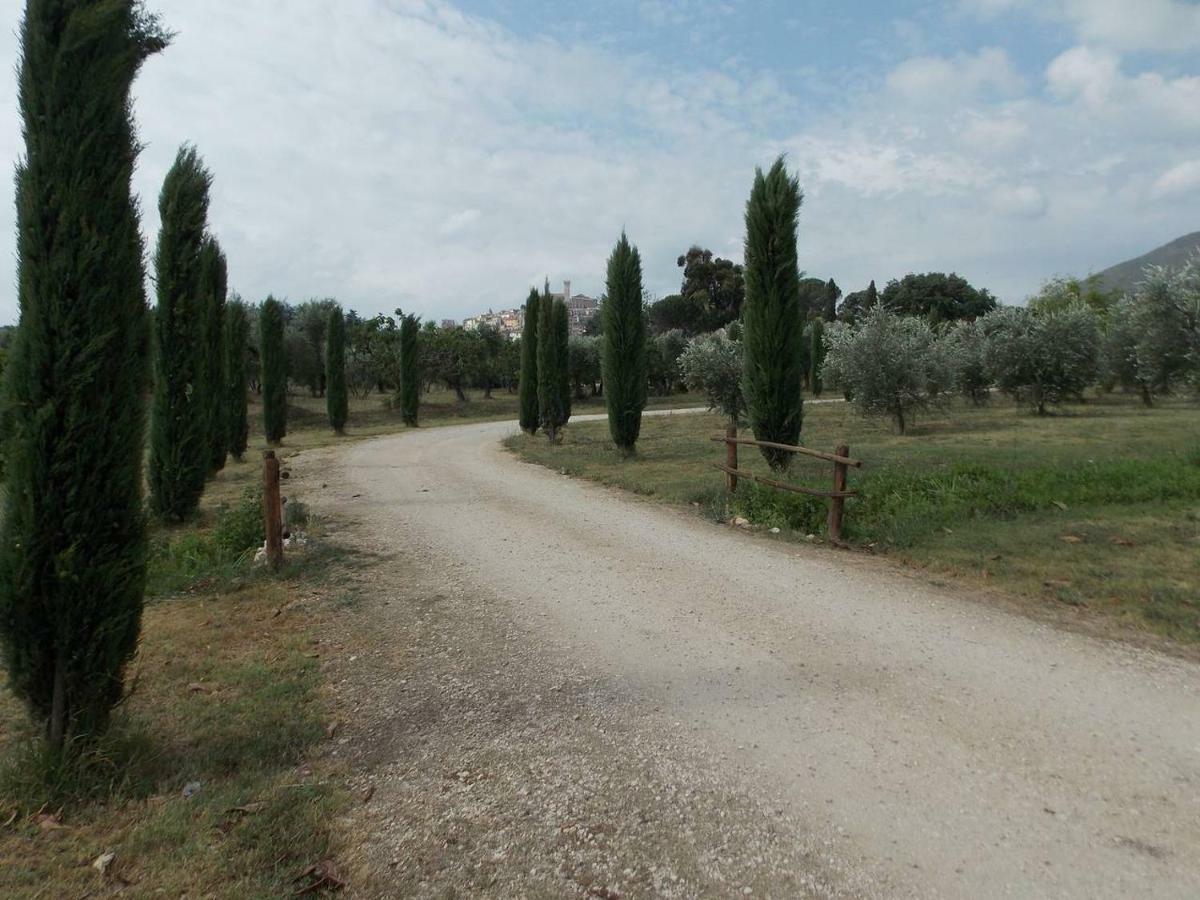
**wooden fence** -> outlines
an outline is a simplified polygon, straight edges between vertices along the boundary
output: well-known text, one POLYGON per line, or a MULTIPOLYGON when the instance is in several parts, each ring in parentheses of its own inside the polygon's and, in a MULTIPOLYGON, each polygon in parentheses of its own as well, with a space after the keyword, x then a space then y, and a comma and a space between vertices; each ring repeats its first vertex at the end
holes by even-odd
POLYGON ((736 428, 730 427, 724 436, 713 436, 712 441, 725 443, 727 450, 725 464, 714 464, 714 467, 726 473, 726 488, 731 493, 736 490, 739 479, 744 478, 776 489, 829 499, 828 527, 830 543, 842 545, 842 528, 846 498, 857 495, 859 491, 848 489, 848 468, 862 468, 862 461, 849 457, 850 449, 848 445, 839 445, 833 454, 803 447, 738 437, 736 428), (760 476, 738 468, 738 446, 775 449, 833 463, 833 478, 832 489, 813 488, 784 482, 760 476))

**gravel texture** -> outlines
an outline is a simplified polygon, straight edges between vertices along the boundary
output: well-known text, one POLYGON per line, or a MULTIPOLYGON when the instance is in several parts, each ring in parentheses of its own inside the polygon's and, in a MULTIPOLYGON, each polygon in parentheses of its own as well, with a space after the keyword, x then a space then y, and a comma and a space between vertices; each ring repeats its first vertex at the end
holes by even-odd
POLYGON ((376 557, 348 574, 345 631, 328 666, 345 720, 334 743, 367 799, 345 825, 365 837, 351 884, 360 896, 501 897, 961 896, 1200 897, 1200 669, 1194 663, 1076 633, 942 593, 884 564, 747 534, 518 462, 498 446, 512 425, 484 424, 416 432, 300 456, 291 466, 302 496, 340 532, 333 538, 376 557))

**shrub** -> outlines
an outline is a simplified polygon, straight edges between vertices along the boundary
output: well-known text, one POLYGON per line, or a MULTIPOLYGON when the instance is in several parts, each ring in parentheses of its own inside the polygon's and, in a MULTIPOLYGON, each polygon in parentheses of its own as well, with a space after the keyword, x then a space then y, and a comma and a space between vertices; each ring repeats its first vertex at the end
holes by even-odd
MULTIPOLYGON (((803 329, 797 261, 797 226, 803 196, 797 179, 788 174, 781 156, 766 175, 759 169, 746 207, 745 292, 743 310, 745 360, 743 389, 753 432, 758 440, 793 445, 798 442, 802 423, 802 345, 803 329)), ((787 469, 791 455, 785 451, 761 447, 764 458, 774 470, 787 469)))
POLYGON ((899 316, 880 304, 867 311, 855 327, 840 323, 830 326, 826 333, 828 350, 824 369, 825 377, 842 385, 860 413, 871 416, 890 416, 902 435, 914 412, 937 402, 952 382, 949 365, 930 325, 922 318, 899 316))
POLYGON ((1099 369, 1100 331, 1096 315, 1083 305, 1075 305, 1063 310, 1036 313, 1024 308, 1005 307, 979 319, 979 328, 984 337, 986 367, 998 386, 1019 402, 1032 406, 1039 415, 1045 413, 1048 404, 1057 404, 1069 399, 1082 399, 1083 391, 1096 381, 1099 369))
POLYGON ((265 540, 265 531, 262 493, 260 488, 252 487, 246 490, 237 505, 225 510, 219 515, 213 531, 213 540, 225 562, 236 562, 249 552, 257 550, 265 540))
POLYGON ((721 411, 735 428, 739 425, 745 411, 745 401, 742 391, 743 369, 743 349, 740 342, 729 338, 725 330, 706 335, 691 340, 680 357, 679 365, 682 376, 689 389, 702 393, 708 401, 710 409, 721 411))

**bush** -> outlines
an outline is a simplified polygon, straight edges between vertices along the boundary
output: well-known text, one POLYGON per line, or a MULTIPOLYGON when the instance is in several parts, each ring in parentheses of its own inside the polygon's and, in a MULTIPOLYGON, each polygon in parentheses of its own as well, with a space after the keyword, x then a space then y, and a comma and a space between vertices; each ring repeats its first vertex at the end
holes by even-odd
POLYGON ((695 338, 689 342, 679 359, 680 372, 688 388, 703 394, 708 401, 710 409, 721 411, 737 428, 745 412, 745 400, 742 392, 743 352, 741 342, 730 338, 724 330, 695 338))
POLYGON ((914 412, 939 402, 952 383, 951 367, 929 324, 923 319, 897 315, 880 304, 865 313, 857 327, 837 322, 827 330, 828 351, 824 369, 825 378, 840 384, 862 415, 891 416, 902 435, 914 412))
POLYGON ((236 562, 247 553, 257 550, 265 540, 265 531, 262 492, 260 488, 248 488, 237 505, 222 512, 219 516, 213 532, 213 539, 225 562, 236 562))
POLYGON ((986 367, 998 386, 1018 402, 1030 405, 1040 414, 1044 414, 1048 404, 1057 404, 1069 399, 1082 399, 1083 392, 1096 381, 1099 370, 1101 332, 1096 315, 1087 307, 1076 305, 1063 310, 1036 313, 1024 308, 1006 307, 991 313, 979 320, 978 327, 983 335, 986 367))

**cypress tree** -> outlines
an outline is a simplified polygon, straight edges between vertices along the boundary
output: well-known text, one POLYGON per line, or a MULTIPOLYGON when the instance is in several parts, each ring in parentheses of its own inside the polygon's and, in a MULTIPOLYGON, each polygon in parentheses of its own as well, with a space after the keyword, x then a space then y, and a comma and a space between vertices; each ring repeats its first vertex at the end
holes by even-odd
POLYGON ((203 394, 207 404, 207 431, 209 446, 208 472, 214 474, 224 468, 228 451, 226 403, 226 371, 225 324, 228 275, 226 258, 215 238, 209 237, 204 242, 201 260, 201 294, 204 304, 203 328, 204 332, 204 351, 203 394))
POLYGON ((567 413, 563 405, 564 396, 564 371, 567 367, 567 361, 557 337, 558 331, 556 305, 549 296, 543 296, 538 303, 539 319, 538 323, 537 374, 539 409, 539 423, 552 443, 560 441, 559 429, 566 423, 567 413))
POLYGON ((646 324, 643 302, 642 268, 639 253, 623 231, 607 264, 606 295, 601 310, 603 329, 601 344, 602 373, 610 433, 613 441, 626 455, 633 452, 640 433, 641 416, 646 403, 648 386, 646 324))
MULTIPOLYGON (((799 438, 802 424, 801 365, 802 324, 797 259, 797 232, 799 212, 803 197, 798 180, 788 174, 781 156, 766 175, 758 168, 746 211, 744 331, 744 390, 750 423, 757 440, 794 445, 799 438)), ((790 461, 789 452, 762 448, 763 456, 774 470, 786 469, 790 461)))
POLYGON ((412 314, 401 316, 400 323, 400 407, 403 421, 407 426, 418 427, 421 370, 420 363, 420 327, 418 318, 412 314))
POLYGON ((525 307, 521 344, 521 365, 519 379, 519 422, 521 429, 530 434, 536 433, 539 425, 538 378, 538 332, 540 299, 536 289, 531 288, 525 307))
POLYGON ((345 370, 345 343, 346 339, 344 315, 340 307, 335 307, 329 312, 326 336, 326 389, 327 411, 331 426, 336 434, 343 434, 348 415, 348 401, 345 370))
POLYGON ((822 372, 821 371, 825 357, 824 332, 824 322, 818 318, 812 323, 810 331, 810 351, 809 355, 810 373, 809 379, 812 393, 814 397, 820 397, 823 390, 822 372))
POLYGON ((147 343, 144 249, 130 183, 138 149, 131 113, 131 86, 144 60, 166 46, 167 36, 129 0, 28 0, 22 22, 18 98, 26 150, 16 170, 19 325, 6 365, 6 488, 0 538, 0 656, 8 670, 8 687, 25 704, 56 753, 71 739, 98 734, 106 727, 111 709, 123 696, 124 671, 138 644, 145 581, 146 545, 142 487, 147 343))
POLYGON ((226 381, 224 406, 227 450, 236 460, 241 461, 248 446, 247 385, 246 355, 250 326, 246 306, 238 299, 227 306, 225 319, 226 381))
POLYGON ((868 287, 866 301, 864 310, 868 310, 874 308, 878 303, 878 294, 874 280, 871 280, 868 287))
POLYGON ((283 305, 272 296, 262 303, 259 326, 264 432, 269 444, 278 445, 286 435, 286 403, 287 371, 283 305))
POLYGON ((556 300, 554 304, 554 339, 556 343, 556 350, 559 399, 559 408, 561 412, 561 426, 565 426, 569 421, 572 413, 572 396, 569 361, 569 312, 565 302, 556 300))
POLYGON ((825 321, 831 322, 836 321, 837 302, 841 295, 841 291, 832 277, 826 284, 824 289, 822 314, 825 321))
POLYGON ((178 522, 195 512, 209 470, 210 452, 208 436, 210 402, 205 389, 204 303, 202 296, 202 262, 211 178, 194 147, 183 146, 166 177, 158 205, 162 222, 155 257, 158 302, 154 315, 155 384, 151 426, 150 482, 152 507, 160 517, 178 522))

